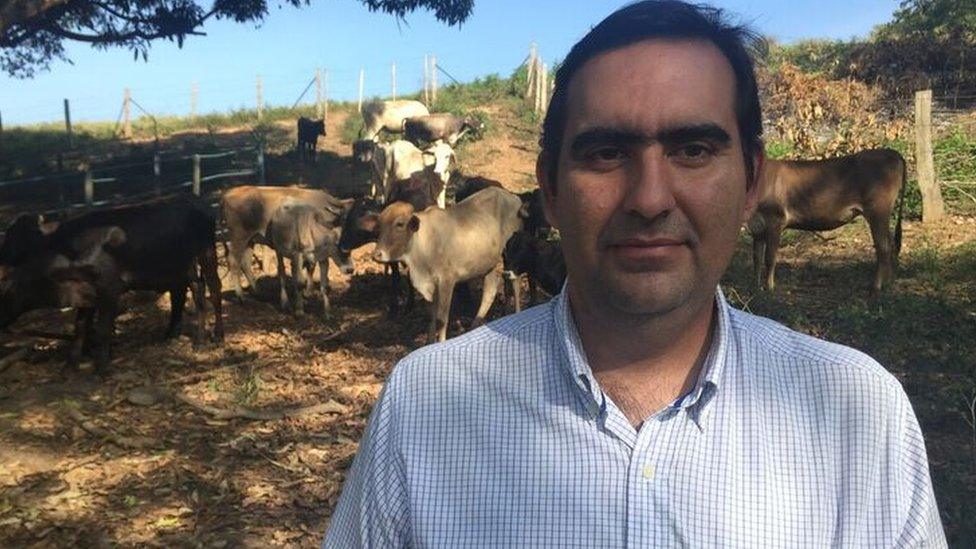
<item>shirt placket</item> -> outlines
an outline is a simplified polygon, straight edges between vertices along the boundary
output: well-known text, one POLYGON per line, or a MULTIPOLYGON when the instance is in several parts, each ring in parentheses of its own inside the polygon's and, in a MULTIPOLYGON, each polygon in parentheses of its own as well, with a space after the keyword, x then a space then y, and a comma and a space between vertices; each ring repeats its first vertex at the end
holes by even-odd
POLYGON ((667 488, 662 480, 673 448, 664 447, 661 441, 668 438, 667 434, 675 422, 674 416, 679 413, 675 408, 668 408, 644 422, 638 433, 636 443, 632 451, 627 476, 627 548, 640 548, 653 546, 662 532, 654 532, 651 526, 667 524, 667 510, 659 503, 666 500, 660 493, 667 488))

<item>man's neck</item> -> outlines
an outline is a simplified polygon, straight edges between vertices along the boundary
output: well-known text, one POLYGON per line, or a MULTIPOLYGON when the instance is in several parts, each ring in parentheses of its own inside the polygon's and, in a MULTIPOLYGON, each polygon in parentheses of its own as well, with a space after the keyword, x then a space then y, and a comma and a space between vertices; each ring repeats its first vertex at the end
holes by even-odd
POLYGON ((582 299, 574 299, 570 290, 570 305, 587 360, 600 386, 636 427, 653 414, 693 387, 710 345, 710 336, 716 315, 713 295, 707 301, 691 303, 662 315, 637 318, 620 313, 609 312, 590 306, 582 299))

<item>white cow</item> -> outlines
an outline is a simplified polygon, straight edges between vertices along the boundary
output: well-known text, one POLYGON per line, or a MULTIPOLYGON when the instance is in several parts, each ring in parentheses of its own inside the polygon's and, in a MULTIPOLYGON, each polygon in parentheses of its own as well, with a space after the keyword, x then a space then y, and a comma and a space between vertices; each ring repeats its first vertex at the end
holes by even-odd
POLYGON ((409 141, 399 140, 389 143, 376 144, 371 160, 373 183, 372 194, 385 204, 393 182, 418 177, 436 177, 442 186, 436 201, 441 208, 445 207, 446 185, 450 178, 451 168, 455 160, 454 150, 446 143, 438 143, 422 151, 409 141))
POLYGON ((364 104, 362 108, 363 128, 360 134, 361 139, 377 141, 379 132, 384 129, 389 132, 398 133, 403 133, 403 123, 406 118, 429 115, 429 111, 423 103, 413 100, 397 100, 395 101, 375 101, 364 104))

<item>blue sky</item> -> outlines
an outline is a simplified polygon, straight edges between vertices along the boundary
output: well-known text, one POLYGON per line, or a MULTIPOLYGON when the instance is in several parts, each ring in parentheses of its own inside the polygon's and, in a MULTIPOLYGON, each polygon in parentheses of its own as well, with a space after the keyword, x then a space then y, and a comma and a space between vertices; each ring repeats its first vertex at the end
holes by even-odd
MULTIPOLYGON (((328 70, 329 98, 356 99, 359 68, 366 70, 366 96, 390 94, 391 64, 396 61, 399 93, 421 89, 424 54, 435 54, 441 66, 462 82, 491 73, 509 74, 526 56, 531 42, 536 41, 546 62, 562 58, 575 41, 602 18, 627 0, 476 0, 474 14, 460 29, 437 22, 429 12, 418 12, 399 22, 389 15, 368 12, 357 0, 312 0, 312 6, 302 9, 274 6, 262 26, 218 22, 206 26, 207 37, 189 37, 181 50, 171 43, 157 43, 150 51, 148 62, 135 61, 128 50, 93 50, 88 45, 71 44, 68 53, 74 64, 59 62, 32 80, 19 80, 0 75, 0 111, 5 126, 62 119, 62 98, 71 100, 73 120, 116 120, 126 86, 140 106, 155 114, 188 114, 192 84, 199 85, 198 113, 255 105, 255 79, 262 75, 266 105, 292 105, 319 67, 328 70)), ((899 0, 827 0, 795 3, 778 0, 723 0, 717 3, 766 34, 785 42, 808 38, 847 38, 866 35, 874 25, 890 20, 899 0)), ((440 83, 449 80, 440 74, 440 83)))

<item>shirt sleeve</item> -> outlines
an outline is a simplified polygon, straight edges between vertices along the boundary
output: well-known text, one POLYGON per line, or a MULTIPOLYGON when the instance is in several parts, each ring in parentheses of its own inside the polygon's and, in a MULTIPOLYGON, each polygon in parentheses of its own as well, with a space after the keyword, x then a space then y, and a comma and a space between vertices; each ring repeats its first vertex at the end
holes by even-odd
POLYGON ((906 394, 900 389, 900 405, 901 433, 898 458, 901 501, 904 509, 895 547, 914 547, 937 548, 948 547, 933 490, 923 436, 918 421, 906 394))
POLYGON ((398 548, 409 547, 410 533, 409 513, 403 459, 397 447, 397 418, 395 412, 396 403, 394 381, 395 376, 391 376, 373 410, 352 466, 322 545, 323 549, 340 548, 398 548))

